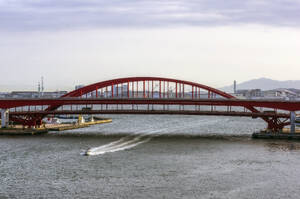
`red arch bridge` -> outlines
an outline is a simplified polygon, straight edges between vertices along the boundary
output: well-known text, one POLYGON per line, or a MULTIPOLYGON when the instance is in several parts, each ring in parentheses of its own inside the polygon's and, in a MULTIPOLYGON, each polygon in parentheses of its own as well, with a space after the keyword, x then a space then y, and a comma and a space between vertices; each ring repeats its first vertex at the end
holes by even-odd
POLYGON ((300 102, 296 101, 266 100, 244 100, 238 99, 229 94, 208 86, 188 81, 167 78, 155 77, 130 77, 116 79, 100 82, 83 87, 66 94, 60 98, 52 99, 47 99, 42 97, 37 99, 1 99, 0 103, 2 123, 2 127, 7 126, 9 120, 31 127, 41 125, 43 118, 49 115, 76 114, 174 114, 197 115, 208 115, 250 117, 263 119, 267 124, 267 128, 271 131, 278 131, 282 129, 287 125, 291 125, 291 132, 295 131, 295 117, 296 111, 300 111, 300 102))

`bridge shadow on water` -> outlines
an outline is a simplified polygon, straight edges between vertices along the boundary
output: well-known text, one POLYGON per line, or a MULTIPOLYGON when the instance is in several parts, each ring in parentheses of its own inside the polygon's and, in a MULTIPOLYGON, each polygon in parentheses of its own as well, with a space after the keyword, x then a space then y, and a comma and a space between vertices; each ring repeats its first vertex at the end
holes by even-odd
POLYGON ((148 137, 154 139, 202 139, 223 140, 247 140, 251 139, 251 135, 247 134, 217 134, 207 133, 203 134, 203 133, 199 134, 181 133, 151 133, 147 134, 143 133, 123 133, 125 132, 119 133, 109 133, 89 132, 85 133, 73 132, 68 132, 62 133, 52 132, 44 136, 71 138, 100 138, 98 139, 105 138, 112 138, 133 137, 139 137, 137 136, 148 137))
POLYGON ((266 146, 271 152, 280 151, 299 151, 300 149, 300 141, 296 141, 294 140, 292 141, 285 141, 273 142, 275 141, 267 143, 266 142, 266 146))

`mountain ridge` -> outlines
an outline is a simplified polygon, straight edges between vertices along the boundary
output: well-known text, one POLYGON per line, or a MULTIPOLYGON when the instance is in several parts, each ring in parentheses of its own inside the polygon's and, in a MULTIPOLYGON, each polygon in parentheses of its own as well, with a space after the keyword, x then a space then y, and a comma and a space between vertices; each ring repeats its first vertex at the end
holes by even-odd
MULTIPOLYGON (((269 78, 261 77, 263 78, 259 78, 250 80, 237 84, 237 90, 248 89, 253 89, 270 90, 282 88, 289 88, 300 89, 300 80, 287 80, 283 81, 270 79, 269 78)), ((233 91, 233 84, 231 85, 220 88, 220 90, 232 93, 233 91)))

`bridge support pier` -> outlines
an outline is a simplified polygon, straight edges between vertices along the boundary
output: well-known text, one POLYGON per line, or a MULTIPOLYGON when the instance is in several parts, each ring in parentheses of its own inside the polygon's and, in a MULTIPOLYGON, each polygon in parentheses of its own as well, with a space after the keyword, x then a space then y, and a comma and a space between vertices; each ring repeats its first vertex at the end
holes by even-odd
POLYGON ((290 114, 290 133, 295 133, 295 122, 296 116, 294 111, 291 111, 290 114))
POLYGON ((7 109, 1 109, 1 128, 5 128, 8 127, 9 123, 9 110, 7 109))

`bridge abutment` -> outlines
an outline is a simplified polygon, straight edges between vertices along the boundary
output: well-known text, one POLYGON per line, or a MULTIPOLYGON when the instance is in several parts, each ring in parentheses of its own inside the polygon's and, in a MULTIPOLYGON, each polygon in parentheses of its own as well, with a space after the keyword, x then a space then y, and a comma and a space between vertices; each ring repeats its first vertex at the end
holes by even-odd
MULTIPOLYGON (((296 123, 298 124, 296 119, 296 115, 295 111, 291 111, 290 114, 290 121, 285 123, 282 123, 280 130, 281 131, 275 131, 271 128, 267 130, 265 130, 258 132, 253 133, 252 136, 253 138, 280 139, 300 139, 300 134, 298 130, 296 132, 296 123), (288 128, 284 129, 283 127, 290 125, 290 126, 289 130, 288 128)), ((267 125, 269 126, 267 127, 272 126, 272 122, 267 125)))
POLYGON ((7 109, 1 109, 1 128, 7 128, 9 124, 9 110, 7 109))
POLYGON ((290 114, 290 133, 293 133, 291 134, 295 133, 295 125, 296 115, 294 111, 291 111, 290 114))

